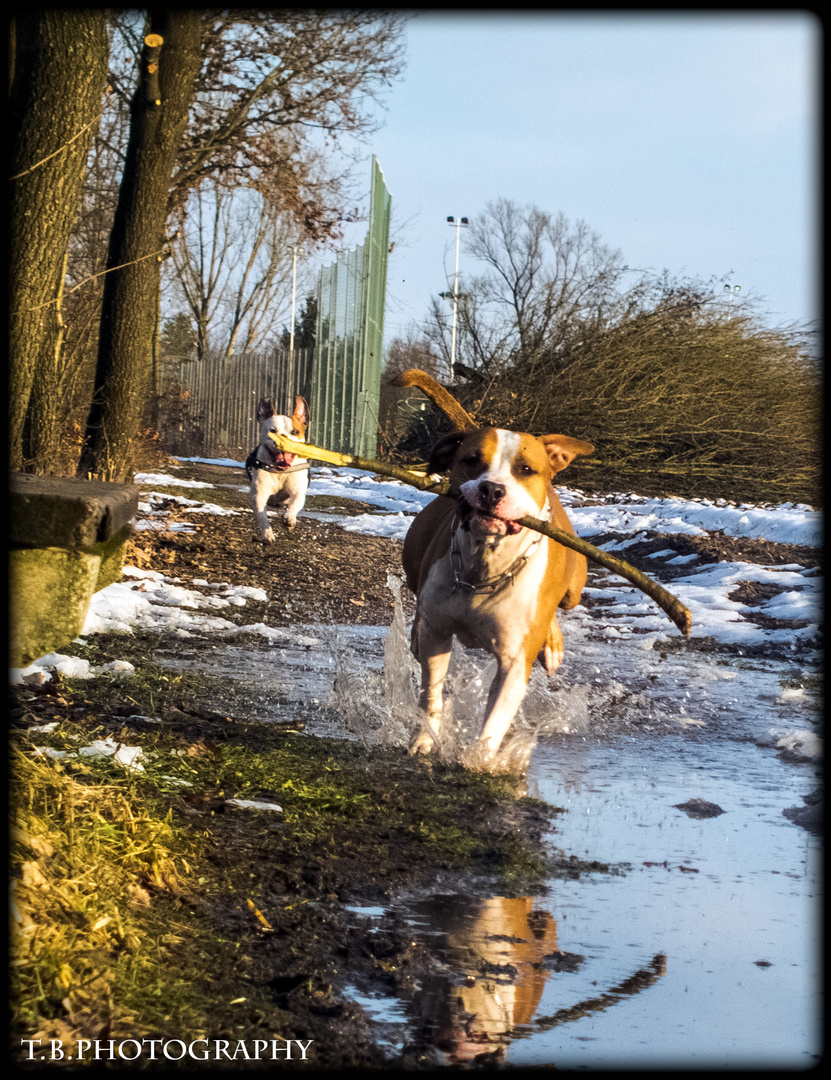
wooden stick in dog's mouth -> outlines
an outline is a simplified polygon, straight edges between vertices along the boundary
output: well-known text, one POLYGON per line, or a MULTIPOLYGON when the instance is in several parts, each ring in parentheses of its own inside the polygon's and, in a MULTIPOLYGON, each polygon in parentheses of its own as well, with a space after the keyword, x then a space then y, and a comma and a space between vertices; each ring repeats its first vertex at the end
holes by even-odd
MULTIPOLYGON (((652 579, 625 561, 603 551, 586 541, 547 522, 528 516, 518 520, 520 525, 536 531, 563 545, 579 552, 587 558, 621 576, 647 595, 662 609, 684 635, 689 635, 692 627, 692 615, 683 603, 652 579)), ((376 460, 341 453, 317 447, 308 443, 297 443, 286 437, 269 431, 270 436, 282 450, 332 464, 388 476, 415 488, 452 498, 460 498, 460 493, 452 488, 449 481, 408 470, 404 467, 376 460)))

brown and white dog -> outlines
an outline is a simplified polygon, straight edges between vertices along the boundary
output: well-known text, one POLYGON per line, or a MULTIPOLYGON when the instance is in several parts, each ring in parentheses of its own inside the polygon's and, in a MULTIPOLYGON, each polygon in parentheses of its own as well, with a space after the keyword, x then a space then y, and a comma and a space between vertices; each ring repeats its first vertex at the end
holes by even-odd
POLYGON ((263 398, 259 402, 256 418, 260 426, 260 442, 246 461, 246 468, 251 482, 250 493, 253 512, 263 543, 272 544, 276 537, 269 523, 266 507, 270 498, 279 503, 285 503, 285 521, 289 530, 293 529, 304 506, 309 482, 309 463, 306 459, 279 450, 270 433, 284 435, 304 442, 309 412, 308 404, 302 396, 296 395, 294 412, 291 417, 276 414, 271 401, 263 398))
POLYGON ((427 470, 434 474, 450 469, 450 483, 462 493, 459 502, 440 495, 417 515, 404 541, 403 562, 408 587, 418 596, 411 649, 421 665, 423 725, 411 744, 410 753, 431 751, 440 735, 443 689, 454 635, 465 646, 485 649, 497 659, 498 671, 490 688, 484 725, 478 741, 485 763, 493 759, 524 698, 532 667, 537 658, 551 675, 563 659, 563 640, 556 616, 558 607, 568 609, 578 604, 588 574, 584 556, 518 524, 518 518, 529 515, 575 533, 550 481, 578 455, 592 453, 592 444, 562 435, 534 436, 491 427, 446 435, 434 446, 427 470))

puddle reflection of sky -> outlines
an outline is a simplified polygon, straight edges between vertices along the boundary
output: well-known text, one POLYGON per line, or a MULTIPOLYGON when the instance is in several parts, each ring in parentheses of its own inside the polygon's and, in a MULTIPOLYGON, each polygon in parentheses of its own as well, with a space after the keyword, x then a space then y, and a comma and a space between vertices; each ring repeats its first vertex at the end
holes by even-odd
MULTIPOLYGON (((819 1006, 821 950, 819 935, 821 842, 782 817, 782 810, 796 802, 794 787, 808 791, 815 777, 803 774, 794 786, 791 767, 753 744, 734 745, 717 768, 711 757, 704 769, 693 744, 677 755, 674 766, 640 745, 596 746, 579 751, 579 771, 587 778, 580 791, 560 778, 569 774, 572 751, 554 743, 538 747, 533 764, 540 796, 570 811, 558 820, 556 839, 567 851, 612 860, 623 858, 632 866, 621 878, 592 875, 589 881, 554 881, 549 897, 562 948, 596 958, 579 975, 603 983, 625 972, 628 964, 659 951, 667 953, 667 974, 641 998, 568 1026, 514 1044, 507 1055, 511 1064, 549 1063, 564 1067, 616 1067, 641 1064, 653 1067, 800 1068, 812 1064, 810 1054, 820 1052, 819 1006), (673 807, 691 796, 715 801, 727 812, 717 817, 696 821, 673 807), (643 777, 644 755, 655 762, 654 774, 643 777)), ((547 985, 539 1012, 547 1012, 560 992, 547 985)))
POLYGON ((434 1009, 432 1033, 446 1052, 442 1063, 459 1063, 504 1044, 506 1065, 544 1065, 562 1068, 804 1068, 821 1052, 820 841, 782 817, 782 809, 813 784, 813 767, 781 761, 771 750, 745 742, 719 752, 702 743, 664 737, 652 743, 629 739, 594 739, 579 746, 564 736, 542 739, 532 760, 532 792, 569 811, 557 818, 553 842, 570 855, 627 864, 622 874, 584 873, 577 879, 553 877, 544 896, 514 900, 443 897, 398 907, 412 933, 444 966, 443 982, 411 1002, 355 996, 384 1027, 386 1043, 393 1048, 430 1029, 425 1010, 434 1009), (703 820, 691 818, 674 806, 691 796, 720 803, 725 813, 703 820), (666 969, 630 994, 608 994, 638 972, 641 976, 660 953, 666 955, 666 969), (473 1042, 450 1036, 448 1027, 453 986, 459 988, 454 1000, 473 1042), (524 904, 521 920, 489 909, 504 903, 524 904), (597 1001, 574 1019, 566 1010, 597 1001), (557 963, 556 954, 567 954, 572 963, 557 963), (481 1039, 490 1024, 493 1041, 481 1039), (536 982, 526 976, 538 964, 536 982), (645 756, 654 766, 644 773, 645 756))

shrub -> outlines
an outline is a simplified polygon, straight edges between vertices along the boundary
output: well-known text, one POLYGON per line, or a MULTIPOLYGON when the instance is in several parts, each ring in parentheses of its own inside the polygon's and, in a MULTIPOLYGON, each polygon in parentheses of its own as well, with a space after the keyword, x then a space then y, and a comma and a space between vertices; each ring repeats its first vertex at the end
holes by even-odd
POLYGON ((480 422, 537 432, 561 432, 592 441, 597 449, 594 461, 573 463, 567 481, 602 487, 616 480, 651 494, 658 485, 667 493, 773 501, 820 502, 819 427, 820 382, 818 369, 794 330, 763 328, 749 310, 712 311, 690 304, 659 306, 651 312, 637 312, 612 326, 589 331, 531 378, 521 363, 482 390, 470 404, 480 422))

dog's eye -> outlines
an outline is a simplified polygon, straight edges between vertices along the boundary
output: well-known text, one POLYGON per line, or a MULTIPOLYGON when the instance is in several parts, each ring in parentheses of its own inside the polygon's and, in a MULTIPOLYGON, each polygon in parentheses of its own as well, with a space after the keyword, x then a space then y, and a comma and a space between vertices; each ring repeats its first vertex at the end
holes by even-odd
POLYGON ((475 466, 481 463, 481 455, 477 452, 468 455, 462 459, 462 463, 466 465, 475 466))
POLYGON ((536 470, 528 464, 523 463, 517 466, 516 472, 520 476, 530 476, 536 474, 536 470))

